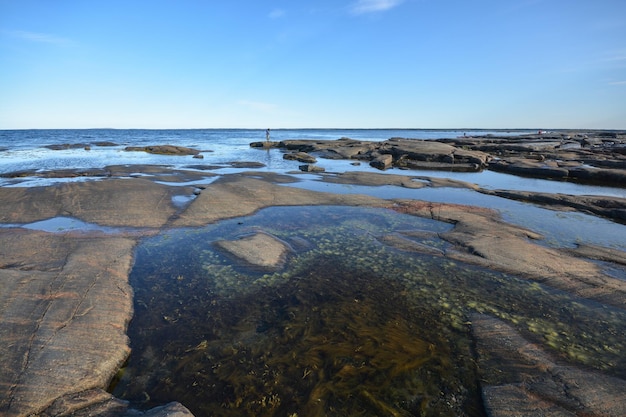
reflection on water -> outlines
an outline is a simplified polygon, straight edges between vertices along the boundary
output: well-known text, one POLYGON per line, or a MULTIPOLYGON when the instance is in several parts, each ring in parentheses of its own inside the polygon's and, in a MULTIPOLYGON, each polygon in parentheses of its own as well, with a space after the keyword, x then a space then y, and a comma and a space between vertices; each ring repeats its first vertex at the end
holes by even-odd
POLYGON ((393 186, 367 186, 347 184, 339 184, 317 181, 314 176, 308 176, 306 180, 288 184, 282 186, 303 188, 308 190, 344 194, 364 194, 385 199, 394 199, 399 198, 485 207, 499 211, 505 221, 514 224, 536 231, 547 237, 545 243, 552 246, 565 247, 573 247, 582 242, 619 249, 626 252, 626 225, 614 222, 607 219, 578 212, 555 211, 532 204, 484 194, 469 189, 442 187, 428 187, 415 189, 393 186))
POLYGON ((390 234, 397 234, 443 253, 449 248, 436 234, 449 230, 450 225, 380 209, 329 207, 277 207, 263 210, 253 216, 223 222, 200 229, 175 230, 147 240, 139 247, 131 279, 135 294, 135 316, 128 330, 133 350, 127 367, 121 371, 113 393, 143 408, 177 400, 198 416, 318 416, 326 415, 457 416, 483 416, 468 317, 474 311, 495 315, 517 327, 523 334, 570 362, 591 366, 619 376, 626 375, 623 335, 626 317, 621 311, 590 303, 521 279, 452 262, 443 257, 400 251, 384 244, 390 234), (224 256, 212 243, 219 239, 230 239, 259 230, 272 234, 292 246, 293 253, 283 269, 273 272, 255 270, 224 256))

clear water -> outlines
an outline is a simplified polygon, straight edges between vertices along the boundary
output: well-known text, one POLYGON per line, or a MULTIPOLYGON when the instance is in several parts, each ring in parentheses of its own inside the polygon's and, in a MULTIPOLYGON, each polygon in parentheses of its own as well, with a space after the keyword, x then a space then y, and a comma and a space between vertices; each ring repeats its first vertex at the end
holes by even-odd
POLYGON ((529 281, 451 261, 443 257, 399 250, 387 244, 387 236, 402 236, 434 252, 447 250, 447 243, 437 237, 451 225, 381 209, 318 206, 267 208, 252 216, 229 220, 202 228, 171 230, 141 243, 130 279, 135 291, 135 317, 129 327, 132 351, 128 364, 120 373, 111 391, 142 409, 176 400, 182 402, 197 416, 357 416, 390 415, 415 416, 484 416, 470 334, 470 314, 477 312, 490 314, 510 323, 531 340, 565 361, 626 377, 625 339, 626 316, 623 311, 589 302, 529 281), (279 270, 262 271, 230 258, 214 244, 219 239, 234 239, 256 232, 270 233, 291 246, 290 260, 279 270))
POLYGON ((343 194, 363 194, 384 199, 411 199, 445 203, 460 204, 486 207, 499 211, 504 221, 530 229, 543 235, 545 239, 546 244, 559 247, 573 247, 583 242, 610 247, 626 251, 626 225, 583 213, 555 211, 531 204, 483 194, 468 189, 450 188, 446 187, 438 188, 427 187, 416 189, 411 189, 394 186, 365 186, 324 182, 314 175, 308 175, 304 181, 282 185, 286 186, 302 188, 314 191, 327 192, 343 194))

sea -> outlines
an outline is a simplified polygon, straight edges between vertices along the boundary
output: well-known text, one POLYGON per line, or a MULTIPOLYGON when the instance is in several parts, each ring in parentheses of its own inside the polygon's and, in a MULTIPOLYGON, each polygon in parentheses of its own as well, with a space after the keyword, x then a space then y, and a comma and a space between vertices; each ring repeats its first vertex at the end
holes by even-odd
MULTIPOLYGON (((168 144, 195 148, 201 151, 206 163, 227 165, 234 161, 259 162, 267 165, 267 170, 293 169, 293 163, 282 163, 280 152, 270 152, 271 156, 278 154, 280 158, 268 158, 268 154, 249 147, 250 143, 267 139, 265 129, 187 129, 165 130, 125 129, 92 129, 62 130, 0 130, 0 174, 31 170, 48 170, 102 168, 108 165, 129 164, 157 164, 182 168, 189 164, 189 157, 153 155, 140 152, 128 152, 123 149, 129 146, 143 146, 168 144), (90 151, 85 151, 86 146, 90 147, 90 151), (65 149, 57 149, 65 145, 65 149)), ((271 131, 270 140, 277 141, 292 139, 335 140, 343 137, 361 140, 381 141, 394 137, 422 139, 435 139, 461 136, 465 134, 474 135, 514 135, 534 132, 515 130, 504 131, 490 130, 433 130, 399 129, 276 129, 271 131)))
MULTIPOLYGON (((203 165, 210 168, 211 174, 230 174, 251 170, 232 166, 234 162, 254 162, 263 165, 253 170, 289 174, 297 172, 300 162, 285 160, 281 149, 264 150, 250 147, 251 142, 266 141, 266 129, 184 129, 162 130, 137 129, 26 129, 22 130, 0 130, 0 187, 29 187, 46 186, 62 182, 101 180, 101 177, 46 178, 35 174, 46 171, 73 169, 97 169, 113 165, 162 165, 177 169, 200 170, 203 165), (138 147, 165 144, 189 147, 199 150, 203 158, 198 160, 190 156, 168 156, 125 150, 129 145, 138 147)), ((594 243, 626 248, 626 227, 607 220, 581 213, 566 213, 549 210, 533 205, 486 195, 462 188, 426 188, 417 190, 390 186, 376 187, 336 184, 320 181, 320 174, 297 174, 300 181, 292 185, 316 191, 366 194, 381 198, 405 198, 482 206, 500 210, 505 220, 546 233, 552 241, 571 246, 582 236, 594 243)), ((485 170, 481 172, 455 172, 420 170, 407 171, 396 169, 380 171, 365 164, 353 165, 353 161, 318 158, 317 164, 329 173, 360 171, 428 177, 443 177, 472 183, 486 189, 499 189, 586 195, 612 196, 626 198, 626 189, 522 177, 485 170)), ((395 137, 426 140, 490 135, 499 136, 514 136, 536 133, 535 129, 270 129, 270 140, 277 141, 292 139, 329 140, 348 138, 359 140, 382 141, 395 137)))

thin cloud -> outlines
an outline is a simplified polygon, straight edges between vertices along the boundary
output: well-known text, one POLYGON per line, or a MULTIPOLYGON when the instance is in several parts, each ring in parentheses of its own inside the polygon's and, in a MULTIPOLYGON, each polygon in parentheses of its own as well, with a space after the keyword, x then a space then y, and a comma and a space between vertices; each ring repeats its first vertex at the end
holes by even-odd
POLYGON ((284 17, 286 15, 286 11, 282 9, 275 9, 271 11, 268 16, 272 19, 276 19, 284 17))
POLYGON ((25 31, 6 31, 10 36, 21 39, 33 42, 49 44, 57 45, 62 46, 68 45, 72 43, 69 39, 49 34, 35 32, 25 31))
POLYGON ((626 81, 616 81, 614 82, 610 82, 609 85, 614 85, 619 86, 626 85, 626 81))
POLYGON ((351 5, 351 12, 356 15, 370 13, 374 13, 386 11, 396 7, 401 4, 405 0, 359 0, 351 5))

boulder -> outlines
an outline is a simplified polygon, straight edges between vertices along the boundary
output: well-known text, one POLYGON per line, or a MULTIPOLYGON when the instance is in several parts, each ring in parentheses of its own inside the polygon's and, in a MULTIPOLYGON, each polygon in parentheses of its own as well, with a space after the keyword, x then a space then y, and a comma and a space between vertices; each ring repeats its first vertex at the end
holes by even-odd
POLYGON ((380 170, 385 170, 391 168, 393 165, 393 156, 389 154, 382 154, 384 155, 380 155, 376 156, 370 163, 370 167, 371 166, 380 170))
POLYGON ((307 165, 301 165, 299 166, 299 170, 305 172, 325 172, 325 168, 310 164, 305 164, 307 165))

